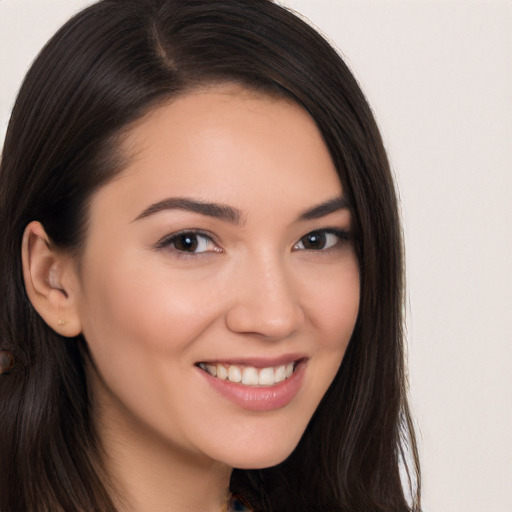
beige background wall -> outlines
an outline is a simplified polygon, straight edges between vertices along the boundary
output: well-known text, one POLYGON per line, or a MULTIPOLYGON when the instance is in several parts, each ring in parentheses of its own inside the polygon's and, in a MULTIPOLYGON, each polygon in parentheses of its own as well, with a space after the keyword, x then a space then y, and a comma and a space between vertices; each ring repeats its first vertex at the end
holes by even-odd
MULTIPOLYGON (((424 478, 424 508, 426 512, 512 512, 512 211, 512 2, 508 0, 481 1, 409 0, 289 0, 285 3, 305 14, 337 44, 366 91, 378 119, 398 181, 404 219, 407 256, 408 299, 407 316, 412 403, 419 427, 424 478)), ((10 107, 27 65, 47 38, 70 14, 91 2, 83 0, 0 0, 0 136, 3 140, 10 107)))

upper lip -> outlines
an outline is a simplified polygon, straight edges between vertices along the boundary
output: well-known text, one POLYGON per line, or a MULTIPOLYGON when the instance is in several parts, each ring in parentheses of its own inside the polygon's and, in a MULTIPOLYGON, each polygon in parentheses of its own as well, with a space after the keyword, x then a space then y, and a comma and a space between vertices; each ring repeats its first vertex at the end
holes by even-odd
POLYGON ((245 366, 251 366, 257 368, 263 368, 279 366, 297 362, 308 358, 302 354, 284 354, 276 357, 246 357, 224 358, 214 358, 202 360, 197 363, 210 364, 238 365, 245 366))

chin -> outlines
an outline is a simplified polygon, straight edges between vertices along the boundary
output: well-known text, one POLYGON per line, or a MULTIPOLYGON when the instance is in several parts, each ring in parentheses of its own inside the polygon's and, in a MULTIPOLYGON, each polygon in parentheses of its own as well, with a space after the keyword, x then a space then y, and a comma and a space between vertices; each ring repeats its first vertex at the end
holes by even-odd
POLYGON ((293 442, 288 439, 284 441, 276 443, 260 442, 255 441, 251 446, 241 447, 228 454, 223 457, 224 461, 231 467, 241 469, 263 469, 278 465, 289 457, 296 447, 300 438, 293 442))

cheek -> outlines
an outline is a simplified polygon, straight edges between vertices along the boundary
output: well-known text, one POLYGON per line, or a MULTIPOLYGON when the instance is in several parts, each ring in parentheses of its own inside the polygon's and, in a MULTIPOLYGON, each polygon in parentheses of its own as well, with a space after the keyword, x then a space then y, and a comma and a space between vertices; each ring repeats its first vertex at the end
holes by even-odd
POLYGON ((116 360, 120 366, 122 359, 128 365, 132 366, 147 359, 156 359, 164 355, 177 355, 205 330, 217 316, 216 305, 212 283, 191 279, 191 276, 179 276, 162 267, 148 265, 140 268, 129 261, 117 261, 115 265, 90 266, 97 271, 88 273, 82 310, 83 329, 84 335, 95 359, 109 361, 112 365, 116 360))
POLYGON ((360 292, 359 270, 355 256, 338 269, 331 269, 331 272, 322 270, 322 275, 313 276, 316 286, 308 286, 305 295, 306 312, 312 325, 318 329, 321 335, 319 343, 327 350, 343 354, 349 341, 356 322, 359 310, 360 292))
POLYGON ((96 399, 111 407, 110 418, 119 421, 114 404, 120 403, 134 417, 149 423, 161 433, 186 436, 180 424, 169 425, 169 417, 184 417, 188 406, 195 398, 184 384, 193 366, 190 348, 219 316, 217 303, 214 296, 214 284, 205 280, 197 281, 189 276, 181 276, 155 265, 139 269, 128 262, 117 261, 115 265, 90 267, 102 270, 88 273, 83 308, 83 332, 97 372, 90 373, 90 378, 95 382, 96 399))
POLYGON ((119 330, 130 334, 128 338, 138 338, 137 334, 150 333, 158 333, 158 336, 150 336, 148 340, 156 342, 161 338, 168 338, 171 329, 174 339, 181 339, 181 335, 196 328, 200 329, 201 324, 211 312, 213 301, 204 283, 195 283, 188 279, 181 279, 174 274, 171 280, 170 276, 156 268, 145 268, 140 271, 128 265, 120 264, 110 270, 97 273, 89 279, 88 286, 93 293, 92 299, 86 298, 85 316, 96 328, 109 331, 119 330))
POLYGON ((342 361, 353 332, 359 311, 360 291, 359 269, 355 256, 351 256, 343 260, 343 264, 327 270, 323 268, 314 276, 310 276, 318 286, 308 286, 306 306, 306 312, 310 325, 315 329, 316 335, 317 350, 316 355, 310 362, 312 372, 316 377, 312 383, 311 394, 316 397, 310 402, 318 404, 337 373, 342 361))

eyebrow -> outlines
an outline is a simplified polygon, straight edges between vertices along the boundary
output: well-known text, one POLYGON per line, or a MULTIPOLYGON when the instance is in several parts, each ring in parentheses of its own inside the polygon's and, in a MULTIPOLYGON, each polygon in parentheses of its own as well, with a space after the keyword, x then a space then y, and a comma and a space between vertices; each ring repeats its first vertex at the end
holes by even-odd
MULTIPOLYGON (((224 204, 212 203, 190 198, 181 198, 167 198, 151 205, 135 218, 134 221, 146 218, 150 216, 163 211, 176 209, 196 213, 226 221, 233 224, 241 224, 242 212, 238 209, 224 204)), ((299 215, 298 220, 302 221, 318 219, 340 210, 348 208, 348 201, 342 196, 340 196, 326 201, 306 211, 299 215)))
POLYGON ((347 209, 349 206, 348 200, 344 196, 339 196, 318 205, 304 212, 299 216, 299 220, 312 220, 316 219, 321 218, 337 211, 347 209))
POLYGON ((242 216, 240 210, 227 205, 217 204, 189 198, 168 198, 151 205, 135 218, 135 221, 148 217, 162 211, 175 209, 198 213, 203 215, 220 219, 233 224, 239 224, 242 216))

